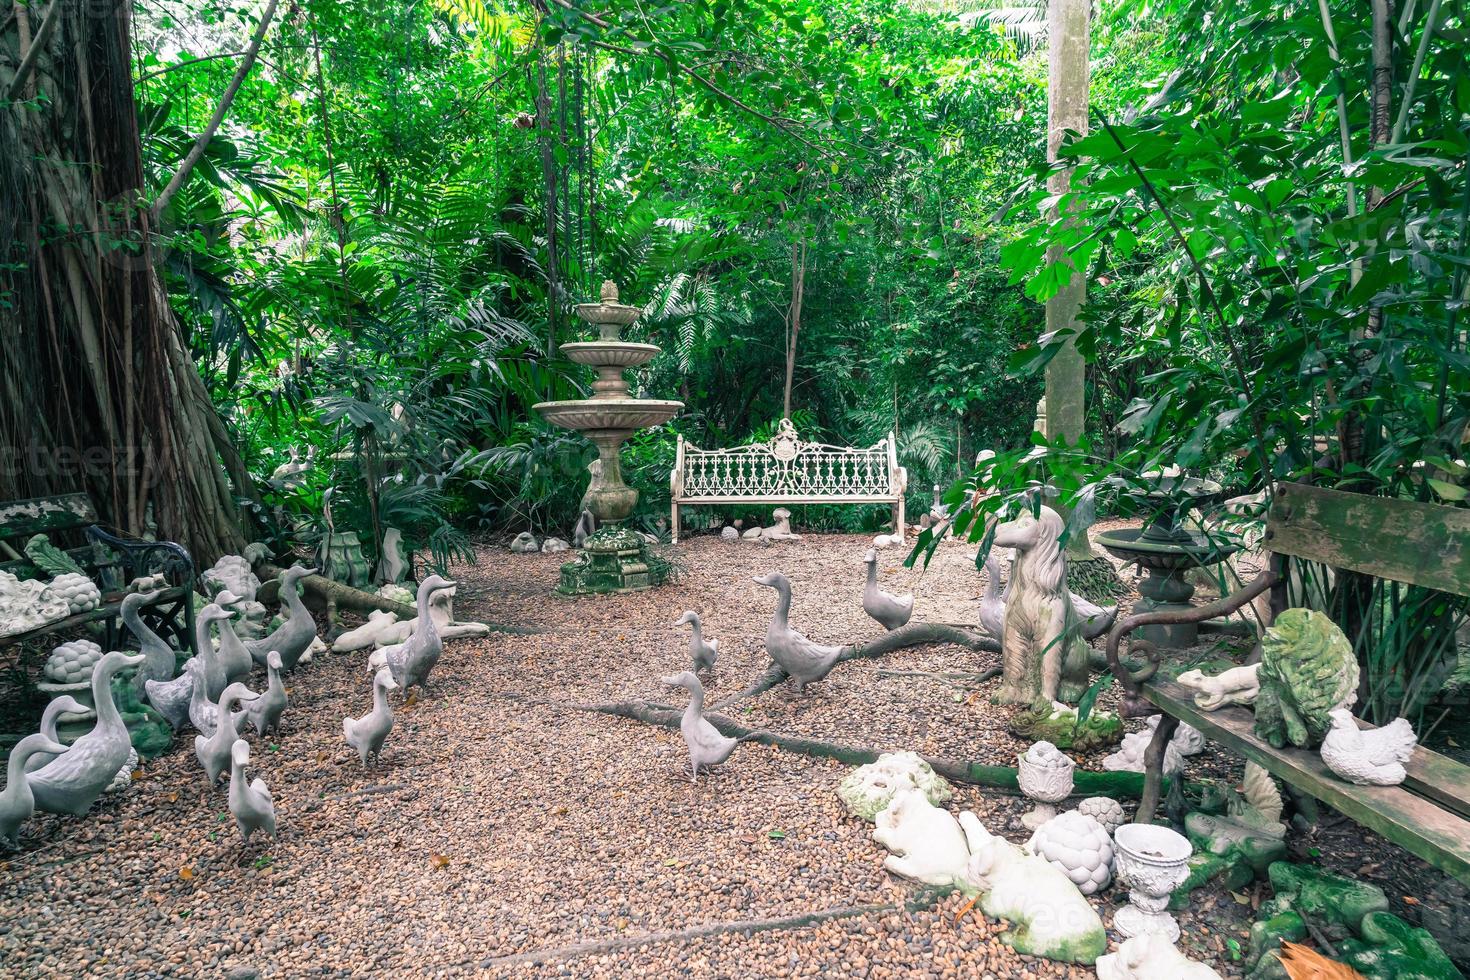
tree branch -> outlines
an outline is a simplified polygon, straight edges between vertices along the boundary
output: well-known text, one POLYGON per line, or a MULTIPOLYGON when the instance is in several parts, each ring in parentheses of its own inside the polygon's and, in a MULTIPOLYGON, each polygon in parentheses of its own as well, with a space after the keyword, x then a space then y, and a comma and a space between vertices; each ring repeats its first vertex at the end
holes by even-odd
POLYGON ((19 97, 35 67, 41 52, 49 41, 49 38, 57 23, 62 5, 61 0, 53 0, 30 45, 26 50, 7 92, 7 100, 14 101, 19 97))
POLYGON ((240 87, 256 61, 261 44, 278 5, 278 0, 267 0, 266 8, 247 47, 243 58, 209 122, 169 182, 149 210, 155 224, 159 216, 188 177, 203 155, 208 144, 216 134, 240 87))

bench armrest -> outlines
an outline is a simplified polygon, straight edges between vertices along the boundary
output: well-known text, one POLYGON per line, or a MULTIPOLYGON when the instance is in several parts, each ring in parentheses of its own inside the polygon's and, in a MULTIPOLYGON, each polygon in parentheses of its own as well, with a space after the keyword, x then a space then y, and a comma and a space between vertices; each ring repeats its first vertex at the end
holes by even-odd
MULTIPOLYGON (((184 547, 174 542, 142 540, 122 537, 109 532, 98 525, 92 525, 85 530, 89 540, 115 550, 120 558, 120 570, 127 579, 114 584, 120 588, 133 578, 160 570, 178 584, 193 590, 196 572, 192 557, 184 547)), ((99 572, 104 567, 99 562, 99 572)))
POLYGON ((1134 647, 1148 646, 1149 663, 1137 671, 1130 671, 1120 662, 1119 649, 1122 638, 1133 630, 1146 625, 1196 623, 1235 612, 1271 588, 1277 582, 1277 574, 1268 567, 1241 589, 1211 603, 1186 610, 1165 611, 1133 614, 1119 621, 1109 633, 1106 646, 1108 666, 1124 691, 1123 715, 1132 716, 1156 713, 1157 709, 1149 705, 1143 695, 1141 685, 1153 677, 1161 661, 1161 652, 1143 641, 1135 641, 1134 647))

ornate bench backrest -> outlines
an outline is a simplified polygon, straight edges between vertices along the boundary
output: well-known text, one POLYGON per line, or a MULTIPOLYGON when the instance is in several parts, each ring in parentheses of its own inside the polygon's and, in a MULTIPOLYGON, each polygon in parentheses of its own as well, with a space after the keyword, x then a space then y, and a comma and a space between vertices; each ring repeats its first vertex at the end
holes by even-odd
POLYGON ((799 497, 841 499, 859 497, 890 497, 902 492, 892 435, 869 448, 851 448, 801 441, 790 421, 782 418, 775 436, 769 441, 731 449, 703 450, 680 443, 678 475, 682 478, 681 497, 685 499, 703 497, 799 497))

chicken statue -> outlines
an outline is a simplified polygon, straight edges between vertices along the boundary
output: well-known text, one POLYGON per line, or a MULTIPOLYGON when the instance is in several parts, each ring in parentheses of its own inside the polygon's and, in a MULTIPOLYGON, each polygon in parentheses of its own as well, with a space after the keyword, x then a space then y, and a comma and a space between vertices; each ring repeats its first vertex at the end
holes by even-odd
POLYGON ((1361 730, 1348 708, 1339 708, 1329 712, 1331 727, 1324 739, 1321 749, 1322 759, 1329 769, 1340 778, 1358 785, 1397 785, 1406 779, 1405 765, 1417 745, 1417 737, 1407 720, 1400 718, 1381 728, 1361 730))

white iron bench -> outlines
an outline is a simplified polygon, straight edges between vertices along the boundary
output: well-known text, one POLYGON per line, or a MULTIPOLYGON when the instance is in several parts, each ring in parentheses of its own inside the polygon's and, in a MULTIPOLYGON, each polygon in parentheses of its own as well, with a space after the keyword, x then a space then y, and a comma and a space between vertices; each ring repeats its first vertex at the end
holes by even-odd
POLYGON ((680 534, 680 506, 742 504, 888 504, 893 508, 895 530, 903 526, 907 470, 898 465, 894 433, 869 448, 842 447, 801 441, 789 419, 781 419, 776 435, 770 441, 729 449, 705 450, 686 444, 682 435, 678 437, 675 466, 670 476, 673 541, 677 542, 680 534))

